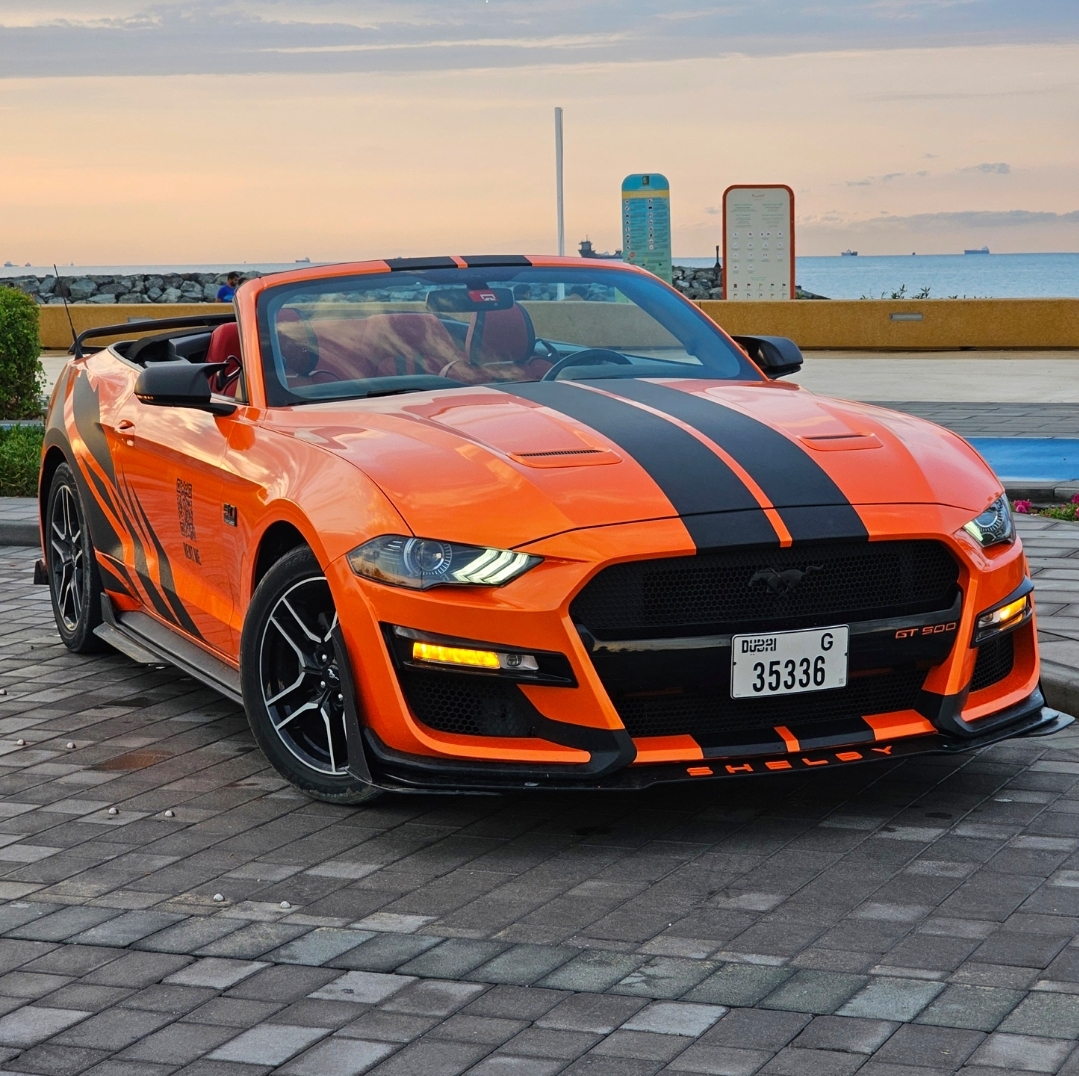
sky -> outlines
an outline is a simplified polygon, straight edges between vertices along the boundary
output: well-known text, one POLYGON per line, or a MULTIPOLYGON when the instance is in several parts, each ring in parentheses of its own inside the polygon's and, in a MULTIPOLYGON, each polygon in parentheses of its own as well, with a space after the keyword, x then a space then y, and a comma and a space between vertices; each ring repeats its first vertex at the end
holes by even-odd
POLYGON ((675 256, 707 256, 722 241, 721 194, 732 183, 787 183, 795 190, 798 250, 801 254, 951 252, 987 244, 995 251, 1079 251, 1079 4, 1074 0, 563 0, 56 0, 3 0, 0 4, 0 261, 91 264, 202 263, 329 260, 454 252, 554 252, 556 239, 552 108, 565 108, 566 246, 589 236, 598 250, 619 246, 619 184, 631 172, 662 172, 670 181, 675 256))

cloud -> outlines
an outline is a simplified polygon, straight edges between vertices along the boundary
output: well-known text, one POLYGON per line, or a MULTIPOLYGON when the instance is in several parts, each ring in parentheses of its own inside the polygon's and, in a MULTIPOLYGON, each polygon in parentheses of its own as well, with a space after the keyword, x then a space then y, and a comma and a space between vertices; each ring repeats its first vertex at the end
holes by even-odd
POLYGON ((705 213, 712 215, 722 215, 722 208, 713 206, 709 206, 705 208, 705 213))
POLYGON ((867 178, 856 181, 847 181, 846 184, 848 187, 869 186, 873 184, 873 178, 867 178))
POLYGON ((1011 173, 1011 167, 1008 163, 1000 162, 995 163, 984 163, 959 169, 965 173, 975 173, 1007 175, 1011 173))
POLYGON ((304 0, 303 5, 277 0, 5 0, 0 11, 0 77, 54 77, 58 75, 140 75, 451 70, 703 58, 726 54, 781 55, 803 52, 955 45, 1046 43, 1079 40, 1079 5, 1073 0, 1039 0, 1038 4, 1016 5, 1013 0, 733 0, 666 0, 661 11, 649 0, 490 0, 457 0, 304 0))

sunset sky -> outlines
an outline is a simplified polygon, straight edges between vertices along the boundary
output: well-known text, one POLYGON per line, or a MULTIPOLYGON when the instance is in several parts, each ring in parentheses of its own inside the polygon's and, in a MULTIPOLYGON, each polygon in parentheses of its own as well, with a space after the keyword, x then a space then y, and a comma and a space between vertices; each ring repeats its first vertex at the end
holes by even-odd
POLYGON ((995 251, 1079 251, 1079 1, 1070 0, 373 0, 2 0, 0 7, 0 261, 92 264, 320 260, 452 252, 554 251, 553 106, 565 107, 567 246, 588 235, 599 250, 619 246, 619 182, 629 172, 660 171, 670 178, 675 255, 704 256, 721 241, 721 192, 731 183, 784 182, 796 191, 799 253, 944 253, 987 244, 995 251))

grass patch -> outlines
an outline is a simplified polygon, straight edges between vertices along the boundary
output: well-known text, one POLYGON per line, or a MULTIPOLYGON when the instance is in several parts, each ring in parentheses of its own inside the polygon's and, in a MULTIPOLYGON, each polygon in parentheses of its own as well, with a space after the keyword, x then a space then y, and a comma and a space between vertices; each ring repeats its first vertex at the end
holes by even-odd
POLYGON ((44 430, 40 425, 7 427, 0 427, 0 496, 12 496, 29 497, 36 496, 44 430))

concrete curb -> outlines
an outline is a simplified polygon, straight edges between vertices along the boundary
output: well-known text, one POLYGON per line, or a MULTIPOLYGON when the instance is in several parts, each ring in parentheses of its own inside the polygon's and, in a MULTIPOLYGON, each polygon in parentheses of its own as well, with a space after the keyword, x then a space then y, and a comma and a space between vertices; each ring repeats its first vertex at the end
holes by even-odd
POLYGON ((1060 663, 1042 659, 1041 664, 1041 685, 1048 705, 1067 714, 1079 715, 1079 670, 1060 663))
POLYGON ((40 547, 39 525, 35 522, 0 521, 0 546, 27 546, 40 547))
POLYGON ((1067 503, 1079 492, 1079 483, 1074 482, 1064 483, 1051 481, 1013 480, 1004 483, 1006 495, 1012 500, 1026 499, 1040 503, 1055 501, 1067 503))

